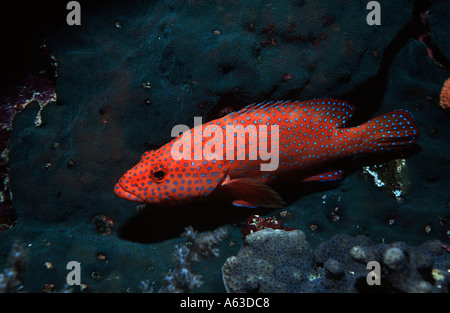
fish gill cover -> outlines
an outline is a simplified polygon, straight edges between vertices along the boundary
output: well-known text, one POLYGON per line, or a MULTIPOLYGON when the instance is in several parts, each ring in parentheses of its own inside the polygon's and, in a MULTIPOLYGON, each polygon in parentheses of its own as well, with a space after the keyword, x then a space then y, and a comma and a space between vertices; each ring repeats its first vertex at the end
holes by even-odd
MULTIPOLYGON (((8 253, 18 237, 28 250, 26 268, 20 275, 24 290, 37 292, 65 289, 68 261, 81 262, 81 285, 72 287, 74 291, 111 292, 131 292, 147 291, 168 290, 166 280, 191 252, 181 247, 197 247, 195 237, 217 257, 204 259, 187 272, 195 281, 195 292, 225 292, 221 267, 243 247, 241 226, 251 214, 275 216, 287 227, 301 230, 312 248, 327 243, 335 234, 364 235, 377 244, 400 241, 412 246, 436 239, 448 244, 450 231, 449 158, 449 115, 438 106, 441 87, 448 76, 448 24, 445 14, 446 1, 380 1, 381 25, 367 25, 367 1, 162 1, 105 2, 95 5, 80 1, 81 25, 68 26, 64 20, 70 10, 59 10, 52 18, 64 21, 46 29, 36 49, 41 53, 49 50, 49 62, 57 67, 57 75, 33 85, 28 75, 22 84, 28 90, 54 92, 58 95, 42 107, 41 102, 23 100, 20 88, 4 94, 2 104, 8 105, 8 114, 2 115, 2 156, 4 215, 10 217, 13 208, 17 220, 4 219, 6 230, 0 233, 3 255, 0 262, 9 272, 8 253), (348 126, 359 125, 374 117, 398 109, 409 110, 421 133, 414 149, 393 154, 359 158, 339 164, 345 179, 334 183, 291 183, 273 187, 287 203, 285 208, 275 209, 235 207, 224 201, 210 201, 169 208, 141 206, 115 196, 113 187, 122 174, 138 162, 145 151, 157 149, 171 140, 171 129, 177 124, 194 125, 194 115, 209 121, 253 103, 282 100, 305 100, 329 96, 347 101, 357 108, 348 126), (200 233, 211 231, 209 236, 196 235, 190 226, 200 233), (227 227, 227 238, 219 227, 227 227)), ((320 284, 298 290, 326 291, 320 284)), ((339 286, 336 290, 362 290, 357 288, 339 286)), ((444 250, 431 254, 442 259, 444 250)), ((29 71, 43 75, 40 68, 29 71)), ((403 286, 393 291, 411 290, 403 286)))

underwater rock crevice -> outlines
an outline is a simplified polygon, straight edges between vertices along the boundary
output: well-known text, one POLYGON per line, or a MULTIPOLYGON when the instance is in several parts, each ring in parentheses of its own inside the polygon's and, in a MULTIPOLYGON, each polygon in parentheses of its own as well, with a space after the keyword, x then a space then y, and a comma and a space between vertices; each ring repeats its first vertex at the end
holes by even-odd
POLYGON ((423 33, 427 31, 427 25, 422 24, 421 14, 429 9, 431 5, 430 0, 415 0, 410 20, 403 26, 385 48, 379 68, 375 76, 370 77, 364 82, 358 85, 348 93, 342 96, 342 98, 348 100, 350 103, 359 104, 357 109, 351 119, 349 125, 358 125, 366 120, 380 105, 383 99, 386 89, 388 74, 393 60, 406 45, 411 38, 416 39, 423 33))

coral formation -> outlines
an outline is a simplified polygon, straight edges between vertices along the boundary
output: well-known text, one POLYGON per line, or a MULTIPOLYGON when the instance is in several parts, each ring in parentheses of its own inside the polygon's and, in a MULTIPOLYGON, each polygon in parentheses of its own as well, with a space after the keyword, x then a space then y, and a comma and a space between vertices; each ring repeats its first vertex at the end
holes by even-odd
POLYGON ((287 230, 285 231, 295 230, 292 228, 283 226, 282 220, 278 219, 274 217, 264 217, 254 214, 245 219, 245 227, 241 229, 242 233, 244 234, 244 238, 249 234, 266 228, 287 230))
MULTIPOLYGON (((417 292, 449 292, 450 275, 448 271, 450 268, 450 256, 447 252, 442 250, 441 243, 437 240, 433 240, 416 247, 411 247, 402 242, 397 242, 390 244, 380 244, 368 246, 354 246, 349 251, 354 260, 362 264, 366 264, 371 261, 377 261, 381 266, 381 281, 380 285, 383 291, 416 293, 417 292), (435 272, 443 273, 443 276, 437 279, 435 272)), ((367 291, 371 286, 366 286, 367 291)))
POLYGON ((441 90, 440 97, 440 101, 439 103, 440 107, 448 113, 450 113, 450 78, 448 78, 444 83, 441 90))
POLYGON ((312 253, 304 233, 298 230, 291 231, 275 230, 269 228, 248 235, 244 241, 244 245, 236 256, 229 257, 222 268, 225 287, 228 292, 368 292, 372 291, 393 292, 448 292, 450 280, 450 254, 441 248, 441 244, 438 240, 428 241, 418 247, 411 247, 402 242, 373 244, 366 236, 335 235, 329 240, 323 243, 312 253), (381 267, 380 284, 369 285, 367 281, 369 273, 367 266, 370 261, 376 261, 381 267))
POLYGON ((108 235, 112 233, 112 230, 114 226, 114 222, 110 217, 103 214, 99 214, 101 215, 97 215, 92 218, 92 222, 95 224, 97 232, 101 235, 108 235))
POLYGON ((391 191, 394 195, 397 201, 400 203, 403 201, 406 189, 407 181, 404 176, 402 172, 406 165, 406 159, 394 159, 396 160, 391 160, 384 163, 383 164, 373 165, 363 167, 363 173, 367 173, 373 176, 374 182, 376 186, 381 187, 383 186, 391 191))
POLYGON ((225 287, 228 292, 303 292, 307 291, 307 287, 304 282, 312 280, 315 274, 314 265, 314 259, 304 233, 298 230, 287 231, 278 229, 267 228, 247 235, 244 240, 244 245, 239 252, 237 256, 233 256, 227 259, 222 269, 223 276, 225 287))
POLYGON ((13 245, 10 252, 8 259, 8 263, 5 267, 3 271, 0 275, 0 293, 12 293, 23 292, 24 288, 22 278, 22 274, 26 267, 28 260, 28 251, 25 247, 25 245, 17 241, 13 245))
POLYGON ((42 44, 40 48, 40 55, 35 69, 24 78, 21 85, 13 88, 3 95, 0 96, 0 196, 0 231, 7 229, 14 223, 15 215, 12 206, 12 202, 13 198, 10 189, 10 180, 8 172, 9 158, 9 142, 13 125, 14 117, 32 102, 37 102, 40 108, 35 118, 34 123, 36 127, 41 126, 42 122, 41 112, 48 103, 56 101, 55 83, 57 74, 56 71, 57 66, 55 58, 49 51, 46 45, 42 44))
MULTIPOLYGON (((190 292, 202 285, 202 275, 194 273, 191 268, 195 262, 198 262, 204 258, 211 257, 216 257, 220 254, 218 248, 216 247, 217 243, 227 236, 227 232, 225 228, 219 228, 211 232, 207 232, 199 234, 190 225, 182 235, 186 240, 186 244, 182 245, 176 245, 173 257, 173 262, 175 263, 175 267, 164 277, 162 286, 159 290, 159 292, 190 292)), ((142 285, 144 290, 148 290, 148 283, 143 282, 142 285)))

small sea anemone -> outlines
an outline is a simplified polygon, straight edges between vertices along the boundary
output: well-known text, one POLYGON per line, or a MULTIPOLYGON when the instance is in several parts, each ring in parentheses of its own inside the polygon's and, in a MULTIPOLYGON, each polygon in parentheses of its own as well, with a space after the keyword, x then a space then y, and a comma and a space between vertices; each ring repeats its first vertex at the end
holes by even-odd
POLYGON ((448 113, 450 113, 450 78, 448 78, 444 83, 441 91, 440 98, 440 102, 439 104, 442 109, 448 113))

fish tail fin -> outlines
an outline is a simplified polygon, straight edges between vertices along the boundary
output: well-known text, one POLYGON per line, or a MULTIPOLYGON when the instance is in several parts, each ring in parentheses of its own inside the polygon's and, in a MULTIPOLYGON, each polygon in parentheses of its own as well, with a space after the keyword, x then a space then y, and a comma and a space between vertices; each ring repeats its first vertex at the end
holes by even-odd
POLYGON ((379 116, 370 120, 366 123, 358 127, 364 135, 363 138, 363 144, 370 152, 381 151, 386 151, 406 148, 412 146, 416 141, 419 134, 419 130, 414 119, 410 113, 406 110, 401 109, 390 112, 384 115, 379 116))

